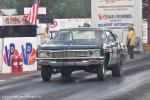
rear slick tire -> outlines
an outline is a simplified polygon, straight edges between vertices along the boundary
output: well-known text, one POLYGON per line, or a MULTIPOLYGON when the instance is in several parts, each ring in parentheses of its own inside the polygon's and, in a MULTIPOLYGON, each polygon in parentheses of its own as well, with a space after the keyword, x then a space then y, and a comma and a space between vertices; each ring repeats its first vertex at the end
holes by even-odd
POLYGON ((119 62, 112 67, 112 76, 116 77, 120 77, 123 76, 123 72, 122 68, 121 64, 122 66, 122 61, 120 60, 119 62))
POLYGON ((103 81, 105 78, 105 72, 106 72, 104 64, 101 64, 101 65, 97 67, 97 76, 99 81, 103 81))

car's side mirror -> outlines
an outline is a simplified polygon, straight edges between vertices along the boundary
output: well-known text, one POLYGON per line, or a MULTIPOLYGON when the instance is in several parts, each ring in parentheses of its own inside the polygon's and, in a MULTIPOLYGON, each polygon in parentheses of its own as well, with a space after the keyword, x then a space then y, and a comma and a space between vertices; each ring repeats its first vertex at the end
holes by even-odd
POLYGON ((118 37, 118 35, 117 34, 113 34, 113 35, 115 39, 116 41, 118 37))

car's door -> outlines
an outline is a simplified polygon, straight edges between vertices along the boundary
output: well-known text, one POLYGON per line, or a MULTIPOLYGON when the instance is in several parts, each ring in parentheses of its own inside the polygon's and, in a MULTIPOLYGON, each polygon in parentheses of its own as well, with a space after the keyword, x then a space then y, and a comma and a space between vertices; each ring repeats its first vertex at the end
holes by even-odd
POLYGON ((106 33, 108 45, 108 49, 110 50, 108 50, 110 54, 110 64, 115 64, 116 63, 117 55, 118 44, 117 44, 116 40, 111 31, 107 31, 106 33))

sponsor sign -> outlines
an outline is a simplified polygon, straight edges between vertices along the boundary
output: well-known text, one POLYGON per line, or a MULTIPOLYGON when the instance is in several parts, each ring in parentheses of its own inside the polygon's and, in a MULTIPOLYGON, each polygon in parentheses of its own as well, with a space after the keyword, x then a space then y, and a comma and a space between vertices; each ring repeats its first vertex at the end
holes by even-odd
POLYGON ((133 26, 134 24, 134 0, 95 0, 91 1, 94 2, 92 6, 92 24, 94 24, 94 26, 99 27, 106 28, 114 30, 127 30, 128 26, 133 26), (96 21, 93 21, 94 20, 96 21))
POLYGON ((23 58, 24 64, 27 65, 31 65, 35 63, 36 55, 36 51, 33 47, 32 49, 32 43, 27 43, 24 45, 23 45, 20 47, 21 51, 20 53, 19 50, 15 48, 15 44, 14 43, 10 43, 10 44, 8 47, 6 44, 5 48, 5 52, 3 57, 4 61, 4 63, 11 67, 12 67, 11 64, 11 60, 13 56, 16 56, 18 59, 18 57, 23 58))
POLYGON ((23 15, 18 16, 20 15, 16 16, 5 16, 4 19, 4 25, 18 25, 16 24, 20 25, 23 24, 21 25, 26 24, 28 23, 25 19, 23 15))
POLYGON ((49 26, 49 30, 52 31, 57 31, 64 28, 72 28, 83 27, 84 23, 89 23, 87 24, 91 25, 91 19, 85 18, 87 19, 55 19, 53 24, 50 24, 49 26))
POLYGON ((5 15, 11 16, 12 15, 16 15, 17 13, 17 9, 0 9, 1 13, 5 15))
POLYGON ((10 73, 12 68, 13 67, 11 63, 12 63, 12 59, 14 55, 17 59, 18 57, 23 59, 23 71, 29 71, 36 70, 37 67, 36 62, 36 51, 37 47, 36 38, 32 37, 25 37, 23 38, 4 38, 4 42, 3 55, 3 68, 2 73, 10 73))
MULTIPOLYGON (((38 12, 38 14, 46 14, 46 7, 39 7, 38 12)), ((24 14, 29 14, 29 13, 31 9, 31 7, 25 7, 24 10, 24 14)))
POLYGON ((143 21, 142 30, 143 39, 142 37, 143 40, 143 43, 148 43, 148 25, 147 21, 143 21))

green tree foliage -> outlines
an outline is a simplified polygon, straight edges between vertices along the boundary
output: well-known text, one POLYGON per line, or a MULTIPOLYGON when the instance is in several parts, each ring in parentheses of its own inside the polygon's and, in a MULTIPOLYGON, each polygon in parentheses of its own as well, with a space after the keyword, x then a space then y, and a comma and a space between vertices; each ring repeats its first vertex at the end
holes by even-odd
POLYGON ((15 8, 19 5, 18 4, 16 0, 0 0, 0 8, 15 8))
MULTIPOLYGON (((91 4, 91 0, 41 0, 41 2, 40 6, 45 7, 47 7, 47 9, 52 11, 56 19, 57 18, 84 18, 88 17, 88 19, 91 15, 91 7, 90 2, 91 4)), ((22 7, 31 7, 33 2, 33 0, 0 0, 0 8, 17 8, 19 13, 19 14, 23 14, 23 10, 24 8, 22 7)))
MULTIPOLYGON (((54 18, 90 18, 91 16, 91 0, 41 0, 40 6, 43 7, 47 7, 48 12, 50 9, 54 15, 54 18)), ((31 7, 34 0, 0 0, 0 9, 3 8, 17 8, 19 13, 19 14, 23 14, 23 11, 24 7, 31 7)), ((147 14, 147 7, 146 5, 148 0, 143 0, 143 18, 146 18, 147 14)))
POLYGON ((90 5, 91 1, 89 0, 57 0, 57 1, 53 6, 52 10, 54 13, 55 17, 60 18, 83 18, 90 17, 91 15, 91 3, 90 5))
POLYGON ((23 11, 24 7, 30 7, 31 6, 33 1, 31 0, 0 0, 0 9, 17 9, 19 13, 19 14, 23 14, 23 11))

